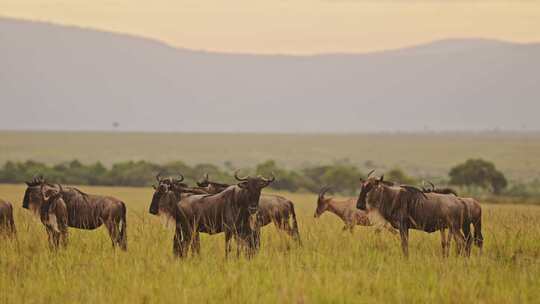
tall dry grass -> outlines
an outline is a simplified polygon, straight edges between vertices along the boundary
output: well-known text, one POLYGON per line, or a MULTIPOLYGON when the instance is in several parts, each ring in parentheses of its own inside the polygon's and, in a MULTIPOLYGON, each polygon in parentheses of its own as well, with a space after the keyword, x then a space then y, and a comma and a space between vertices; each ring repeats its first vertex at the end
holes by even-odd
POLYGON ((70 243, 68 248, 55 253, 48 250, 46 233, 39 220, 20 207, 24 188, 20 185, 0 185, 0 196, 14 202, 18 237, 16 241, 0 239, 0 303, 291 303, 371 303, 375 302, 422 303, 468 303, 538 303, 540 294, 538 279, 540 275, 540 208, 531 206, 484 205, 484 225, 485 247, 483 256, 477 256, 477 250, 470 259, 452 257, 441 259, 439 235, 413 232, 411 236, 409 261, 402 258, 397 237, 386 232, 376 233, 373 228, 358 227, 353 235, 341 231, 342 224, 334 215, 326 214, 314 220, 315 196, 304 194, 283 194, 295 201, 304 247, 298 247, 270 226, 264 228, 261 252, 252 260, 238 259, 224 260, 224 239, 222 235, 202 236, 202 253, 200 257, 177 260, 172 257, 172 231, 163 227, 159 219, 147 213, 152 189, 82 187, 84 191, 113 195, 126 200, 128 207, 128 252, 114 251, 104 228, 93 231, 70 230, 70 243))

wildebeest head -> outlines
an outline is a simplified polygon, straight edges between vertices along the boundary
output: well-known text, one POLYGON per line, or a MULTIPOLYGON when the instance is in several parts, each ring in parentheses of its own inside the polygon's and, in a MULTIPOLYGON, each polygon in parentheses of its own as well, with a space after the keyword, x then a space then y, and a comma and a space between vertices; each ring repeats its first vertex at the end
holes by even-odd
POLYGON ((27 186, 22 203, 22 208, 29 209, 37 213, 38 213, 43 202, 43 197, 41 191, 41 186, 46 184, 45 180, 44 180, 43 176, 39 175, 34 177, 31 181, 26 182, 27 186))
POLYGON ((328 207, 328 202, 331 198, 325 198, 324 194, 325 195, 330 189, 329 187, 323 187, 320 192, 318 196, 317 205, 314 216, 316 218, 320 217, 327 209, 328 207))
POLYGON ((245 190, 248 198, 248 210, 250 214, 255 214, 258 210, 259 201, 260 197, 261 190, 269 185, 275 181, 275 177, 273 173, 270 179, 265 178, 261 176, 253 177, 248 176, 244 177, 238 177, 238 171, 236 171, 234 176, 240 183, 237 184, 241 189, 245 190))
POLYGON ((45 184, 41 184, 40 189, 41 194, 43 203, 48 203, 60 198, 62 194, 63 190, 62 186, 59 184, 55 185, 57 186, 50 185, 43 183, 45 184))
MULTIPOLYGON (((369 194, 374 190, 378 188, 379 186, 383 184, 384 180, 384 175, 379 178, 371 177, 371 175, 374 171, 373 169, 368 175, 366 180, 360 180, 361 182, 361 186, 360 184, 361 189, 357 202, 357 206, 356 204, 357 209, 366 210, 371 206, 367 206, 366 199, 369 194)), ((372 206, 375 207, 377 206, 372 206)))
POLYGON ((209 176, 207 172, 204 177, 204 179, 200 180, 197 182, 197 186, 204 189, 209 193, 214 194, 218 193, 222 191, 230 186, 229 184, 214 182, 209 180, 209 176))
POLYGON ((166 206, 161 206, 162 202, 162 199, 166 196, 170 189, 170 187, 169 183, 160 181, 158 185, 158 186, 153 185, 154 191, 155 189, 152 199, 149 210, 149 213, 156 215, 158 215, 160 210, 161 209, 166 206))

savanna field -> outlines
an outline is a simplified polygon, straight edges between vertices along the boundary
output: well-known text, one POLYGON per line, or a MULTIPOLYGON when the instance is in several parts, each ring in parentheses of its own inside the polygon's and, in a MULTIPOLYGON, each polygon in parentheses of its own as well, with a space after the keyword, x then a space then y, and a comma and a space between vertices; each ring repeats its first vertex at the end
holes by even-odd
POLYGON ((299 247, 270 225, 263 228, 262 247, 255 259, 224 259, 224 235, 209 236, 202 234, 202 256, 179 261, 172 256, 172 230, 164 226, 160 219, 147 212, 152 193, 152 188, 80 187, 85 192, 112 195, 123 199, 128 207, 128 252, 114 250, 104 227, 94 231, 84 231, 70 228, 70 243, 67 249, 54 253, 49 250, 45 230, 39 219, 20 207, 25 185, 0 185, 0 195, 13 203, 18 233, 17 240, 1 239, 0 262, 0 303, 203 303, 207 302, 240 303, 364 303, 381 302, 404 303, 467 303, 538 303, 540 299, 540 262, 540 207, 524 205, 483 204, 483 232, 485 239, 483 256, 475 247, 469 259, 455 257, 454 251, 449 259, 441 258, 439 233, 430 234, 412 231, 410 237, 410 259, 402 258, 398 237, 385 231, 377 233, 373 227, 356 227, 353 235, 341 231, 343 224, 335 215, 326 212, 319 220, 313 217, 316 204, 316 194, 281 193, 295 202, 303 245, 299 247))

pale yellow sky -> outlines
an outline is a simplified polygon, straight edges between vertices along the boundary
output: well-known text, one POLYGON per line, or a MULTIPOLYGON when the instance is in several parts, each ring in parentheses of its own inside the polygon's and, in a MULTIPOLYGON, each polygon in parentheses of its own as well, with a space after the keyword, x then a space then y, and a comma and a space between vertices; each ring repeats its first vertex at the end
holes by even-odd
POLYGON ((0 16, 38 20, 126 33, 155 38, 176 46, 217 51, 253 53, 286 53, 363 52, 413 45, 439 39, 477 37, 498 39, 519 42, 540 42, 540 1, 499 1, 479 0, 475 1, 415 0, 374 1, 346 0, 254 0, 244 1, 222 0, 6 0, 0 0, 0 16))

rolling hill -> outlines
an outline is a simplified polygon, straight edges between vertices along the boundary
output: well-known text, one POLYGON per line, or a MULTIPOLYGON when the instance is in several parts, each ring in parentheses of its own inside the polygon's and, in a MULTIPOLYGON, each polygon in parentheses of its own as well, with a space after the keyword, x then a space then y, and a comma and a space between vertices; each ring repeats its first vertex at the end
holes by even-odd
POLYGON ((540 130, 540 95, 540 44, 518 44, 482 39, 460 39, 437 41, 430 44, 366 54, 326 54, 307 56, 232 54, 206 52, 172 47, 158 41, 133 36, 45 23, 2 18, 0 22, 0 99, 3 107, 0 113, 0 129, 31 130, 111 130, 114 121, 119 123, 118 130, 184 132, 348 132, 450 130, 540 130))

